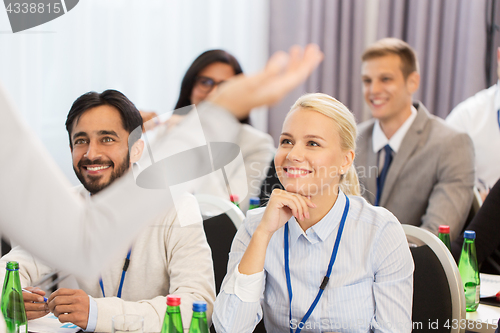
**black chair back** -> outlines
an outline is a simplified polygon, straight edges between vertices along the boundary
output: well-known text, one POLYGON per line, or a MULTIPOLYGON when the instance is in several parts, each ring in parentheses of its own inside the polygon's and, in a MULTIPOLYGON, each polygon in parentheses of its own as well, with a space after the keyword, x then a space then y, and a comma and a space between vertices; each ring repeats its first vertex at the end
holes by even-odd
POLYGON ((410 248, 415 265, 414 278, 413 311, 412 309, 413 332, 450 332, 450 328, 444 326, 448 320, 449 327, 452 325, 452 304, 450 288, 446 274, 440 261, 428 245, 422 245, 422 246, 410 248))
POLYGON ((262 207, 266 205, 273 190, 277 188, 279 189, 283 189, 283 187, 279 181, 278 177, 277 177, 275 165, 273 160, 268 170, 266 177, 263 181, 261 187, 261 191, 259 196, 262 207))
MULTIPOLYGON (((212 252, 212 256, 214 268, 216 289, 216 294, 219 294, 222 282, 227 272, 227 267, 231 245, 237 230, 230 218, 224 213, 204 220, 204 227, 208 243, 210 245, 212 252)), ((253 333, 266 333, 262 320, 257 326, 253 333)), ((215 329, 212 325, 210 329, 211 333, 215 333, 215 329)))
POLYGON ((216 294, 218 294, 223 280, 227 272, 227 267, 230 249, 232 242, 237 230, 230 218, 224 213, 204 220, 204 228, 208 243, 211 248, 214 268, 216 289, 216 294))
POLYGON ((0 244, 1 250, 1 256, 3 256, 10 252, 11 248, 10 240, 9 239, 5 237, 1 237, 1 246, 0 244))

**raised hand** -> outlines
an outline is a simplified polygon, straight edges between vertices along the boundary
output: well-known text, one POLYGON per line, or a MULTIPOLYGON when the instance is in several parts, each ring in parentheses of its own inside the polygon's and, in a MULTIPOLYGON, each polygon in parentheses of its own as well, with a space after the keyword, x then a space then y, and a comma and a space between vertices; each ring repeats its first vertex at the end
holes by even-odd
POLYGON ((246 118, 251 109, 263 105, 271 105, 279 101, 288 93, 304 81, 318 65, 323 60, 323 54, 315 44, 310 44, 304 49, 299 46, 293 46, 288 53, 280 51, 275 53, 269 60, 264 70, 254 75, 250 76, 238 75, 225 83, 208 100, 229 110, 239 119, 246 118))
POLYGON ((158 125, 160 124, 154 120, 152 121, 149 120, 155 119, 159 119, 156 117, 158 117, 157 113, 153 111, 141 111, 143 110, 139 111, 142 118, 144 127, 143 128, 143 132, 149 131, 158 125))

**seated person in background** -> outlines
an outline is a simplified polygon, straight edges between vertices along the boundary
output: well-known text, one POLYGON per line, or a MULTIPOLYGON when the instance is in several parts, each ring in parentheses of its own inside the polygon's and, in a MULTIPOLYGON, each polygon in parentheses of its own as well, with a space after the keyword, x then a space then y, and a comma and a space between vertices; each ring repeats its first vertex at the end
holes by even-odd
MULTIPOLYGON (((77 279, 80 289, 60 289, 51 294, 47 303, 34 303, 43 301, 44 292, 36 288, 28 288, 36 294, 23 293, 28 320, 33 319, 51 312, 62 322, 71 322, 87 331, 111 332, 111 318, 118 314, 138 314, 145 317, 145 332, 160 331, 166 309, 166 295, 174 293, 182 297, 182 311, 184 326, 189 327, 193 300, 205 300, 208 304, 208 317, 210 318, 215 297, 213 272, 210 249, 206 240, 196 199, 187 193, 177 206, 177 212, 173 207, 139 235, 130 247, 101 273, 101 279, 91 280, 77 279), (181 227, 179 219, 193 221, 190 225, 181 227), (129 266, 125 272, 124 263, 129 259, 129 266)), ((118 91, 108 90, 102 93, 90 92, 79 97, 72 106, 67 117, 66 126, 69 136, 74 171, 82 185, 77 190, 86 200, 92 200, 91 196, 106 188, 125 173, 141 156, 144 145, 143 141, 132 131, 142 125, 142 119, 134 104, 118 91)), ((0 269, 4 270, 6 261, 18 261, 20 265, 21 284, 26 288, 53 270, 18 246, 0 260, 0 269)))
MULTIPOLYGON (((225 199, 229 199, 230 194, 238 194, 240 201, 240 207, 245 213, 248 208, 250 197, 259 195, 261 184, 266 175, 267 170, 275 152, 274 142, 270 135, 252 127, 249 122, 249 116, 240 119, 238 139, 235 143, 240 147, 245 165, 237 165, 226 168, 231 193, 228 193, 227 186, 221 187, 218 181, 210 179, 204 186, 200 186, 200 191, 194 194, 202 193, 219 196, 225 199), (243 190, 248 187, 248 192, 243 190), (246 173, 246 177, 240 176, 246 173)), ((234 56, 223 50, 209 50, 198 56, 188 69, 182 81, 179 97, 175 107, 176 111, 166 124, 170 128, 180 122, 189 108, 184 108, 191 105, 197 105, 215 93, 219 85, 239 74, 243 73, 240 65, 234 56)), ((145 113, 146 117, 151 115, 145 113)))
MULTIPOLYGON (((446 119, 447 123, 454 128, 469 135, 473 141, 475 152, 476 180, 476 185, 480 192, 483 202, 489 190, 500 178, 500 84, 500 80, 496 85, 481 91, 466 100, 455 107, 446 119)), ((500 79, 500 47, 497 51, 498 75, 499 81, 500 79)))
POLYGON ((333 332, 349 326, 349 332, 365 332, 373 328, 378 332, 410 332, 413 288, 413 262, 404 232, 396 217, 384 208, 372 206, 359 195, 359 184, 353 162, 355 155, 356 124, 353 115, 343 104, 326 94, 307 94, 297 100, 285 119, 278 149, 274 159, 279 179, 286 190, 274 190, 266 207, 249 211, 233 242, 229 257, 228 272, 215 303, 213 321, 217 332, 251 332, 263 316, 267 332, 283 332, 301 327, 308 332, 333 332), (303 319, 309 308, 312 315, 303 319), (314 303, 316 296, 320 302, 314 303))
MULTIPOLYGON (((491 190, 483 204, 471 222, 467 227, 467 230, 474 230, 476 233, 476 249, 478 264, 482 265, 481 272, 496 274, 500 274, 500 180, 498 180, 491 190), (490 260, 486 261, 489 256, 490 260)), ((463 243, 463 233, 459 237, 452 242, 452 253, 457 263, 460 257, 463 243)))
MULTIPOLYGON (((123 177, 108 188, 90 204, 72 190, 67 180, 36 136, 19 114, 0 83, 0 141, 9 143, 0 146, 0 154, 8 163, 0 164, 1 183, 0 194, 3 204, 0 214, 0 226, 3 233, 53 265, 81 276, 95 275, 104 267, 120 245, 128 243, 138 231, 157 215, 171 206, 171 191, 141 191, 134 180, 129 182, 123 177), (138 205, 124 205, 122 200, 137 201, 138 205), (58 239, 48 244, 44 239, 58 239), (20 173, 24 177, 11 177, 20 173), (138 211, 137 206, 145 207, 138 211)), ((227 85, 200 108, 197 121, 204 122, 203 131, 215 142, 234 141, 235 133, 223 130, 240 119, 246 118, 252 108, 276 103, 305 80, 323 59, 323 54, 315 43, 305 47, 293 46, 288 53, 278 50, 269 60, 265 68, 252 76, 238 78, 227 85)), ((183 130, 192 124, 187 120, 169 135, 162 137, 155 148, 167 152, 177 151, 192 148, 192 133, 183 130)), ((6 327, 0 319, 0 333, 6 327)), ((197 175, 196 167, 188 175, 197 175)))
POLYGON ((456 238, 461 231, 471 206, 473 196, 474 174, 474 153, 472 143, 468 135, 455 131, 445 124, 443 120, 430 114, 420 102, 412 103, 412 96, 419 86, 418 62, 415 51, 404 41, 394 38, 384 38, 367 47, 362 56, 362 76, 364 97, 374 119, 358 124, 358 149, 355 162, 358 170, 363 197, 373 204, 385 207, 395 215, 401 223, 419 226, 437 235, 439 225, 444 224, 449 225, 452 239, 456 238))

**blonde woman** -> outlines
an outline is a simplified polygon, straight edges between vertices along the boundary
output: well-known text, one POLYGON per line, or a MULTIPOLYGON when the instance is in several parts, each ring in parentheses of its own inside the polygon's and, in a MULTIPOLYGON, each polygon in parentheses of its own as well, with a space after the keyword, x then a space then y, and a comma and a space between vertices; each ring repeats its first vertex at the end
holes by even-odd
POLYGON ((410 332, 413 288, 413 262, 402 227, 396 218, 384 208, 371 206, 359 194, 359 185, 353 162, 355 155, 356 124, 352 113, 336 99, 324 94, 307 94, 298 99, 285 119, 275 162, 279 179, 285 190, 274 190, 266 207, 248 212, 246 222, 239 230, 233 242, 228 265, 228 272, 216 301, 213 320, 217 332, 251 332, 263 316, 267 332, 410 332))

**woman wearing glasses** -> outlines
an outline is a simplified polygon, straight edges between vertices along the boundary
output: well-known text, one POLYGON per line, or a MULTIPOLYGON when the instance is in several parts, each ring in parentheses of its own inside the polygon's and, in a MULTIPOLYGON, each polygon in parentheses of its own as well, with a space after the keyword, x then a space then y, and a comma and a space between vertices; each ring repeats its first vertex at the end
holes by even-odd
MULTIPOLYGON (((190 111, 189 108, 178 110, 191 105, 197 105, 216 91, 219 86, 236 75, 243 73, 240 65, 234 56, 223 50, 209 50, 198 56, 188 69, 182 81, 179 97, 175 107, 176 111, 169 121, 169 127, 182 120, 184 114, 190 111)), ((232 193, 239 196, 241 209, 245 212, 248 208, 250 196, 259 196, 261 184, 265 177, 269 166, 275 152, 274 144, 271 136, 250 126, 248 117, 240 120, 240 124, 238 139, 235 143, 240 147, 243 158, 244 164, 232 169, 227 175, 232 193), (241 177, 243 166, 247 177, 241 177), (249 192, 244 191, 246 186, 249 192)), ((219 187, 214 183, 204 185, 201 193, 212 194, 229 199, 226 188, 219 187)))
POLYGON ((215 92, 218 86, 234 76, 243 73, 242 69, 236 58, 229 53, 223 50, 210 50, 204 52, 195 59, 188 69, 182 80, 180 93, 175 108, 176 110, 190 105, 197 105, 202 101, 206 99, 210 94, 215 92))

